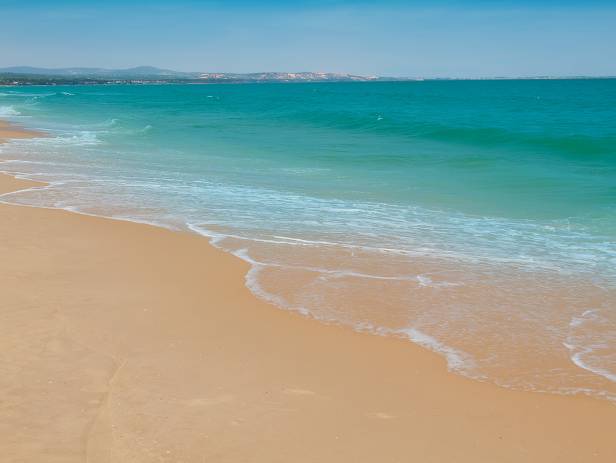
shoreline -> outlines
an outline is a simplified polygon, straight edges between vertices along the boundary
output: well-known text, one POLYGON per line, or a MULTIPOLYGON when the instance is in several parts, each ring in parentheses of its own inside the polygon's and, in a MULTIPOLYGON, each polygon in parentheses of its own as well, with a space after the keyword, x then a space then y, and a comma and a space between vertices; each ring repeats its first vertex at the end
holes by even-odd
MULTIPOLYGON (((337 325, 328 325, 276 307, 256 298, 243 283, 249 264, 218 249, 199 236, 146 225, 56 210, 0 204, 1 238, 5 265, 1 266, 3 371, 0 394, 8 412, 0 431, 11 438, 0 446, 10 461, 229 461, 512 461, 614 461, 616 448, 611 431, 616 428, 616 409, 611 403, 584 396, 565 396, 509 390, 447 372, 445 358, 407 341, 362 333, 337 325)), ((32 186, 38 183, 0 175, 0 194, 32 186)), ((29 132, 0 124, 0 139, 16 132, 27 137, 29 132)))
POLYGON ((44 137, 47 135, 45 133, 33 130, 23 128, 19 126, 9 122, 0 119, 0 144, 4 143, 7 139, 23 139, 40 137, 44 137))

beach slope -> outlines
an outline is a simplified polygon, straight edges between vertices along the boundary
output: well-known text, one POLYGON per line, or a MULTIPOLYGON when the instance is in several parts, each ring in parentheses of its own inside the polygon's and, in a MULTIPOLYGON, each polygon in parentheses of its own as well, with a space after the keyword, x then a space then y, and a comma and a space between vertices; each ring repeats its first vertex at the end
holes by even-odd
MULTIPOLYGON (((255 298, 243 284, 248 264, 211 246, 204 238, 143 225, 74 214, 69 212, 0 204, 0 404, 0 452, 5 462, 286 462, 616 462, 616 407, 608 402, 581 396, 570 397, 513 391, 451 374, 440 356, 402 340, 383 338, 324 324, 277 308, 255 298)), ((41 185, 0 174, 0 194, 41 185)))

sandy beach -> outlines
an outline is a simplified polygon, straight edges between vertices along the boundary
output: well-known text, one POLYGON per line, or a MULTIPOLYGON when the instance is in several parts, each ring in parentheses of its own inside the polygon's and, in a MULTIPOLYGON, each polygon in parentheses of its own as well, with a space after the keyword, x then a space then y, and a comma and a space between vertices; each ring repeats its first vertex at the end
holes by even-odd
POLYGON ((0 143, 2 143, 8 139, 23 138, 28 138, 44 136, 44 134, 29 130, 24 130, 9 123, 5 121, 0 120, 0 143))
MULTIPOLYGON (((0 204, 0 373, 0 454, 5 462, 192 462, 616 462, 616 407, 608 402, 582 396, 562 396, 509 390, 449 373, 444 358, 406 341, 358 333, 343 327, 324 324, 259 301, 244 285, 247 263, 212 247, 204 238, 145 225, 74 214, 64 211, 0 204)), ((0 174, 0 194, 41 185, 0 174)), ((1 124, 0 139, 33 135, 8 124, 1 124)))

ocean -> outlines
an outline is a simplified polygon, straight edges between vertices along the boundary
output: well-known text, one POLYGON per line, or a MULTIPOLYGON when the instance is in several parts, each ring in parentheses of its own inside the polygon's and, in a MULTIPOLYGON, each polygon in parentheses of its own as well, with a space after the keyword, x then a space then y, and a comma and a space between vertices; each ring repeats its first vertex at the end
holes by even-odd
POLYGON ((340 323, 375 335, 405 338, 444 355, 452 372, 516 389, 568 394, 583 393, 616 401, 616 79, 560 80, 429 81, 349 83, 0 87, 0 117, 47 132, 51 137, 12 141, 0 147, 0 171, 48 182, 49 186, 1 196, 3 202, 51 207, 152 224, 198 234, 251 264, 245 283, 259 297, 327 323, 340 323))

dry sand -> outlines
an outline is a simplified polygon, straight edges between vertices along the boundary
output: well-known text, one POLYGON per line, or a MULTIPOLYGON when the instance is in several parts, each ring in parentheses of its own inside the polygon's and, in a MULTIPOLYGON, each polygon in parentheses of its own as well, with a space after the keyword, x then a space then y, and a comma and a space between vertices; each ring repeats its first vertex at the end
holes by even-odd
MULTIPOLYGON (((276 308, 255 298, 243 285, 247 264, 210 246, 203 238, 144 225, 79 215, 63 211, 0 205, 0 456, 2 462, 118 462, 422 462, 616 462, 616 406, 608 402, 581 396, 568 397, 508 390, 448 373, 444 359, 408 342, 362 334, 337 326, 329 326, 276 308)), ((0 193, 36 185, 0 174, 0 193)), ((5 126, 0 132, 0 138, 16 135, 5 126)))

